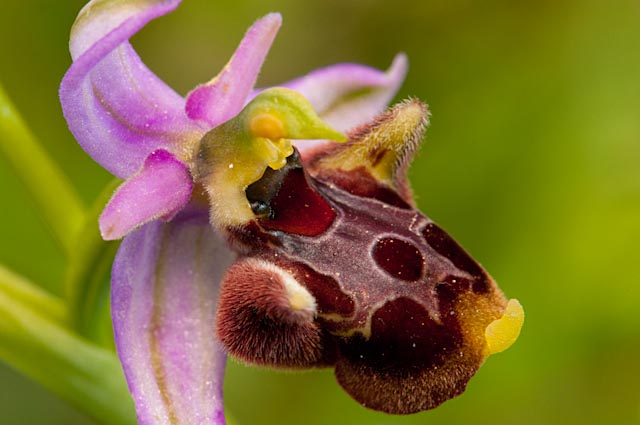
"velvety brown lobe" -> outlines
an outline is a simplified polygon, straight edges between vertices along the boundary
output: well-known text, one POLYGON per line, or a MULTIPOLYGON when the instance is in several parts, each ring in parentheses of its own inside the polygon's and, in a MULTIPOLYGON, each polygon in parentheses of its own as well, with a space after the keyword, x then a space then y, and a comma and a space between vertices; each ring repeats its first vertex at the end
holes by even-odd
POLYGON ((415 413, 434 408, 446 401, 463 393, 469 380, 476 372, 480 363, 475 364, 467 363, 462 360, 456 363, 447 363, 437 369, 422 368, 418 369, 384 369, 373 367, 365 362, 354 361, 345 357, 340 357, 337 362, 335 371, 338 382, 351 396, 365 407, 387 413, 403 415, 415 413))
POLYGON ((323 350, 321 332, 313 321, 313 313, 292 310, 283 284, 279 275, 261 267, 256 267, 254 262, 244 260, 233 265, 227 272, 222 283, 217 320, 217 328, 219 337, 230 353, 241 360, 252 364, 294 368, 315 366, 321 359, 323 350))
POLYGON ((470 356, 463 344, 463 338, 454 318, 447 318, 440 323, 432 319, 423 306, 407 298, 399 298, 386 304, 375 313, 372 319, 371 337, 367 340, 360 336, 345 339, 341 348, 342 355, 338 360, 336 368, 337 379, 347 392, 366 407, 394 414, 407 414, 433 408, 445 401, 463 392, 470 377, 476 372, 481 362, 480 357, 470 356))

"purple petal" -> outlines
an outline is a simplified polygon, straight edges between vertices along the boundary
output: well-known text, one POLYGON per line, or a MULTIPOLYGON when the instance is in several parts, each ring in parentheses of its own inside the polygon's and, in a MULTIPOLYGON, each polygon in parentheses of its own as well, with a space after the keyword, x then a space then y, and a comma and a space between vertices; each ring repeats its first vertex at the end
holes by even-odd
POLYGON ((100 228, 103 239, 108 240, 119 239, 135 228, 158 218, 170 219, 184 207, 190 199, 193 187, 193 182, 187 167, 168 152, 163 150, 157 150, 148 156, 140 170, 120 186, 105 208, 99 220, 100 228))
POLYGON ((139 424, 224 424, 222 388, 226 357, 223 349, 215 335, 215 316, 219 285, 222 275, 232 260, 232 255, 209 225, 207 210, 193 210, 181 213, 169 223, 154 221, 128 235, 123 241, 114 263, 112 278, 112 315, 117 349, 136 407, 139 424))
POLYGON ((201 120, 214 127, 237 115, 250 95, 265 58, 282 22, 281 14, 272 13, 259 20, 250 27, 231 59, 219 74, 209 82, 199 86, 188 95, 186 105, 186 110, 189 117, 194 120, 201 120))
POLYGON ((309 100, 320 117, 337 130, 345 132, 367 122, 384 110, 395 95, 405 78, 408 66, 406 55, 398 54, 394 59, 390 69, 384 72, 358 64, 339 64, 316 70, 302 77, 284 84, 284 86, 298 91, 309 100))
POLYGON ((142 62, 127 40, 151 20, 170 12, 179 4, 179 0, 160 1, 136 0, 126 2, 111 0, 107 1, 92 1, 81 11, 71 32, 70 49, 74 61, 61 83, 60 96, 62 107, 70 129, 84 150, 95 160, 118 177, 126 178, 138 170, 148 154, 159 148, 177 151, 176 147, 191 137, 198 137, 205 131, 189 120, 184 111, 184 99, 153 74, 142 62))

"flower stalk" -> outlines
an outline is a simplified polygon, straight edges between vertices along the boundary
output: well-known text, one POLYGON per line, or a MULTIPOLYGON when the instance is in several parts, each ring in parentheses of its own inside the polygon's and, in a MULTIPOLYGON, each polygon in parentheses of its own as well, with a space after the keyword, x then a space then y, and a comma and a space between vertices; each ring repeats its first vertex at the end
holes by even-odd
MULTIPOLYGON (((27 126, 1 84, 0 87, 0 151, 24 186, 26 194, 54 240, 68 259, 64 299, 53 296, 25 278, 0 265, 0 359, 101 423, 117 425, 136 424, 135 412, 118 359, 112 349, 100 347, 96 342, 105 347, 112 345, 111 332, 101 332, 101 319, 108 316, 99 312, 100 293, 108 291, 108 271, 115 252, 116 244, 102 241, 95 225, 99 212, 86 211, 73 186, 57 164, 52 160, 27 126)), ((99 197, 98 204, 103 205, 105 200, 99 197)), ((109 195, 114 189, 108 186, 109 195)), ((102 303, 106 309, 106 298, 102 303)))
POLYGON ((117 178, 106 185, 102 192, 96 199, 86 215, 85 222, 77 233, 74 249, 70 253, 64 281, 64 291, 68 306, 70 324, 82 335, 93 341, 102 340, 112 346, 111 326, 109 325, 107 339, 99 325, 107 315, 110 269, 118 246, 118 242, 108 241, 103 241, 96 226, 97 221, 102 209, 120 182, 117 178))
POLYGON ((14 368, 42 385, 50 391, 102 423, 113 425, 132 425, 136 423, 133 405, 117 358, 113 352, 98 347, 82 339, 67 328, 62 322, 64 315, 64 307, 61 301, 45 293, 32 284, 5 269, 0 267, 0 358, 14 368))
POLYGON ((67 256, 72 251, 79 222, 83 224, 85 215, 83 206, 77 194, 68 179, 37 141, 33 134, 26 125, 4 89, 0 83, 0 152, 7 160, 24 186, 31 200, 35 205, 35 209, 46 225, 54 239, 67 256))

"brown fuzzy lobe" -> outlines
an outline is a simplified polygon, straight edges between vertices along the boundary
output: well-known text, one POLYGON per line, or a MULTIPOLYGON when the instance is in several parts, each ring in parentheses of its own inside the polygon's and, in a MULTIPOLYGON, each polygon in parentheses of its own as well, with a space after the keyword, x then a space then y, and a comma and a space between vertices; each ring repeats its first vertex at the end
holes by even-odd
MULTIPOLYGON (((394 414, 409 414, 437 407, 441 403, 462 393, 470 379, 476 372, 484 360, 482 344, 478 344, 476 338, 469 339, 465 336, 468 331, 475 333, 477 329, 462 328, 457 316, 469 311, 456 311, 464 305, 456 305, 454 296, 448 300, 442 298, 442 320, 434 321, 421 305, 407 298, 400 298, 388 302, 375 313, 372 319, 372 336, 367 340, 359 336, 344 339, 341 345, 341 353, 336 366, 336 377, 341 386, 360 403, 369 408, 394 414)), ((488 322, 480 324, 485 327, 488 322)))
POLYGON ((245 362, 252 364, 291 368, 311 367, 321 362, 323 357, 322 334, 313 320, 313 313, 304 310, 294 311, 290 306, 281 275, 263 267, 253 260, 241 260, 230 268, 223 279, 217 315, 217 329, 219 338, 233 356, 245 362))
POLYGON ((336 365, 335 374, 339 383, 351 396, 365 407, 386 413, 403 415, 415 413, 434 408, 446 401, 461 394, 465 390, 467 383, 477 370, 479 362, 470 363, 463 358, 458 362, 445 363, 437 369, 429 368, 405 368, 387 369, 381 368, 347 357, 340 357, 336 365))

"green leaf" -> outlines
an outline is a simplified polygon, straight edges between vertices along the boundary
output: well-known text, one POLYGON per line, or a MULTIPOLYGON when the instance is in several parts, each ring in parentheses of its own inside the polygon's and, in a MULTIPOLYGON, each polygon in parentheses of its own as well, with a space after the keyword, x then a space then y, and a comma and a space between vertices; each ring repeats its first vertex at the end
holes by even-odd
POLYGON ((118 425, 136 423, 134 407, 118 360, 114 353, 96 346, 75 335, 45 314, 40 309, 42 303, 35 303, 24 297, 14 297, 21 290, 16 291, 11 282, 7 282, 0 275, 0 347, 0 358, 16 369, 38 382, 49 390, 95 419, 100 423, 118 425))
POLYGON ((67 254, 72 249, 73 239, 79 223, 84 223, 84 209, 73 187, 59 168, 51 159, 32 134, 10 100, 2 85, 0 85, 0 154, 4 155, 16 174, 24 185, 28 194, 35 205, 36 210, 44 221, 56 241, 67 254))

